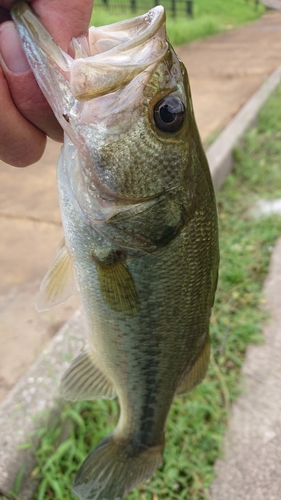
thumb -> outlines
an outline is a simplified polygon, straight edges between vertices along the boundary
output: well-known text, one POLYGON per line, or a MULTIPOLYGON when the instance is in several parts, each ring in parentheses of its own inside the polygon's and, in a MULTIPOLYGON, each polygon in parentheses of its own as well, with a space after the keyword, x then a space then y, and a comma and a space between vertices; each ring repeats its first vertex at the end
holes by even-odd
POLYGON ((82 35, 85 35, 88 29, 93 7, 93 0, 35 0, 30 3, 39 16, 42 23, 51 34, 56 42, 64 51, 68 52, 69 43, 73 37, 78 37, 82 35))

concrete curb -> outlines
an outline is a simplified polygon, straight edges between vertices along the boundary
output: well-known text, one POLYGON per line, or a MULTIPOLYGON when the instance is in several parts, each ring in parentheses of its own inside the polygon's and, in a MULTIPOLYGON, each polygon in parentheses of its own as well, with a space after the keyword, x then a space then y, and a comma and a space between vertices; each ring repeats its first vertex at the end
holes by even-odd
POLYGON ((262 0, 262 4, 268 9, 277 10, 281 10, 281 1, 279 0, 262 0))
MULTIPOLYGON (((58 394, 59 381, 69 362, 80 350, 83 345, 83 324, 80 310, 59 331, 42 354, 15 386, 0 406, 0 489, 6 491, 12 490, 20 467, 25 467, 20 494, 21 500, 29 500, 37 484, 29 478, 35 463, 33 448, 22 450, 18 448, 29 440, 36 448, 36 430, 40 424, 40 419, 36 418, 43 411, 58 413, 61 403, 58 394)), ((246 129, 252 126, 256 121, 259 110, 281 82, 281 65, 271 75, 260 88, 244 106, 208 149, 207 154, 215 189, 219 189, 232 168, 232 149, 237 146, 246 129)))
POLYGON ((233 165, 233 150, 238 144, 246 130, 255 125, 259 111, 281 82, 281 66, 279 66, 267 79, 263 85, 254 94, 225 128, 206 152, 215 189, 217 192, 222 185, 225 179, 232 169, 233 165))

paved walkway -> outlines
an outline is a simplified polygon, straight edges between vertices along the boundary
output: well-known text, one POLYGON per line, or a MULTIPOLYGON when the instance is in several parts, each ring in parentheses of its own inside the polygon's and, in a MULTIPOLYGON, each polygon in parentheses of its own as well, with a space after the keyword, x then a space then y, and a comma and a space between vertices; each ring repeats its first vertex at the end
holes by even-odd
POLYGON ((179 48, 177 52, 186 66, 189 74, 197 122, 202 139, 205 142, 216 133, 220 132, 259 87, 266 78, 281 62, 281 12, 270 11, 259 20, 247 26, 225 33, 179 48))

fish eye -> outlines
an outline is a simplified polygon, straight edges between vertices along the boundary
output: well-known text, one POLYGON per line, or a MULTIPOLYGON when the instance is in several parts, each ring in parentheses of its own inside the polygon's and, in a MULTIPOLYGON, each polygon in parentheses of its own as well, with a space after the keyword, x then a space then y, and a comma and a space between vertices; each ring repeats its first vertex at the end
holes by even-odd
POLYGON ((175 96, 167 96, 156 104, 154 108, 154 120, 157 127, 161 130, 167 132, 177 132, 181 127, 184 121, 185 111, 185 107, 181 99, 175 96))

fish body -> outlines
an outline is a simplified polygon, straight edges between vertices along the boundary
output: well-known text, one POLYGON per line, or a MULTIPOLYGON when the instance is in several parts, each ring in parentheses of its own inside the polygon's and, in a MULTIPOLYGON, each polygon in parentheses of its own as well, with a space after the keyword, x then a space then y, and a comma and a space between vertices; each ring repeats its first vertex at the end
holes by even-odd
POLYGON ((79 470, 74 483, 74 493, 81 499, 121 499, 138 483, 149 478, 161 462, 165 441, 164 435, 166 419, 174 397, 190 391, 201 381, 207 370, 210 346, 209 335, 209 320, 216 287, 219 260, 216 204, 209 170, 195 122, 186 70, 166 38, 164 7, 157 6, 145 15, 110 26, 90 29, 86 45, 73 40, 74 58, 61 51, 27 5, 21 2, 14 7, 13 16, 29 61, 39 84, 65 131, 65 140, 57 167, 58 188, 65 239, 60 246, 54 264, 42 282, 39 308, 47 308, 67 298, 76 279, 81 296, 88 335, 88 347, 73 362, 62 379, 61 389, 64 396, 70 400, 119 397, 120 417, 116 429, 91 452, 79 470))

